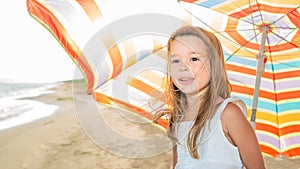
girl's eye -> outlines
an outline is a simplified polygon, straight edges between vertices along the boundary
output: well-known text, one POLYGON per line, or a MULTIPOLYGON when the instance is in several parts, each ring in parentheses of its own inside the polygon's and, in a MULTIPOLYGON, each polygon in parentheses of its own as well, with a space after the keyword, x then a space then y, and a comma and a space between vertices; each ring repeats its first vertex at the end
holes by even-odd
POLYGON ((191 60, 191 61, 195 62, 193 61, 199 61, 200 59, 196 57, 192 57, 191 60))
POLYGON ((179 60, 177 59, 175 59, 170 62, 172 63, 179 63, 179 60))

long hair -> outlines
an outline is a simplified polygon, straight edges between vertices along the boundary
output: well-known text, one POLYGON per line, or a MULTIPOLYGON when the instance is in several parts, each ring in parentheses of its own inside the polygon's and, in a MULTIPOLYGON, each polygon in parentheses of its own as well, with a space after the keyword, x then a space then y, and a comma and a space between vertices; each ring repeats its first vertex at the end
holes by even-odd
MULTIPOLYGON (((216 104, 215 102, 219 96, 225 99, 229 97, 230 95, 229 81, 226 74, 225 65, 222 47, 217 37, 212 33, 203 29, 198 27, 188 26, 183 26, 174 32, 171 36, 168 42, 168 60, 169 58, 168 70, 170 70, 170 54, 171 44, 177 37, 186 36, 195 36, 199 38, 203 41, 206 46, 207 51, 209 60, 210 69, 209 74, 210 80, 208 85, 206 88, 204 96, 203 96, 199 106, 199 110, 194 123, 187 136, 187 145, 189 152, 194 159, 199 159, 199 155, 197 149, 197 141, 199 137, 201 131, 208 120, 213 117, 216 108, 216 104)), ((170 135, 175 137, 175 124, 180 122, 182 115, 183 107, 188 106, 186 95, 179 90, 174 84, 171 77, 170 73, 168 73, 167 82, 167 91, 170 97, 172 106, 171 115, 170 125, 169 130, 170 135)))

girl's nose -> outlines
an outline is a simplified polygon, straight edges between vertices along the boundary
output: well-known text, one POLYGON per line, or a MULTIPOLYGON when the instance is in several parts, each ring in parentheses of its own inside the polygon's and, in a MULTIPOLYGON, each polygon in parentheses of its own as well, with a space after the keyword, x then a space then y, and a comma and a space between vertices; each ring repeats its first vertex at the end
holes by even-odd
POLYGON ((179 69, 181 71, 188 71, 188 67, 186 63, 185 62, 181 62, 179 69))

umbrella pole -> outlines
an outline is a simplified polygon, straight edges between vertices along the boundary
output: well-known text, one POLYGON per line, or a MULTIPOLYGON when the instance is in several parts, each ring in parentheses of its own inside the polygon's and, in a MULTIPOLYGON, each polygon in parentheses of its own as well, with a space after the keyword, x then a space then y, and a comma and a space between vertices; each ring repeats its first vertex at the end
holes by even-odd
POLYGON ((258 61, 256 75, 255 87, 253 100, 252 104, 252 108, 251 121, 252 125, 255 129, 256 126, 255 123, 257 107, 258 103, 259 89, 260 91, 261 78, 262 74, 264 71, 265 67, 264 58, 265 58, 264 51, 266 39, 266 35, 269 28, 270 27, 265 26, 263 27, 262 28, 262 36, 260 48, 259 53, 257 57, 258 57, 258 61))

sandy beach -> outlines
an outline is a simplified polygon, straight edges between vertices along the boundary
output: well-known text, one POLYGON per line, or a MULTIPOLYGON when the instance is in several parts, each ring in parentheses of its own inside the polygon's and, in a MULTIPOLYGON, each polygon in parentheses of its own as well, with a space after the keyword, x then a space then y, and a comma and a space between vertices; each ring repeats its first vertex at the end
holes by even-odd
MULTIPOLYGON (((136 168, 157 169, 170 169, 172 166, 172 150, 166 151, 156 155, 142 158, 131 158, 114 154, 109 151, 90 138, 91 136, 82 127, 82 123, 78 119, 77 111, 73 101, 72 82, 66 82, 56 88, 54 93, 42 95, 32 99, 42 101, 48 104, 60 105, 60 109, 50 116, 31 123, 1 131, 0 132, 0 169, 61 169, 71 168, 78 169, 132 169, 136 168)), ((98 106, 102 108, 104 116, 109 124, 114 126, 114 130, 119 133, 122 133, 128 137, 135 138, 142 137, 148 137, 163 132, 153 125, 137 125, 128 121, 113 110, 104 106, 98 106)), ((267 169, 300 169, 300 159, 275 158, 265 157, 265 161, 267 169)), ((82 90, 81 94, 85 97, 85 84, 82 82, 76 82, 76 86, 81 86, 82 90)), ((117 142, 108 143, 112 150, 119 146, 117 142)), ((160 145, 152 147, 153 153, 156 153, 155 148, 160 149, 160 145)), ((83 108, 88 110, 89 106, 83 108)))

